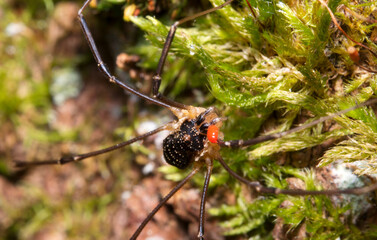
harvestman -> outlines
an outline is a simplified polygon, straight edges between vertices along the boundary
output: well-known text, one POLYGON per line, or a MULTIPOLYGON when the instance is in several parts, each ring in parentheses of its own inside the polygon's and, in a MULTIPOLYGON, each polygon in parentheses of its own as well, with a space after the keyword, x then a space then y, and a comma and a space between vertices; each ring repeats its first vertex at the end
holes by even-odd
POLYGON ((219 117, 215 107, 204 108, 185 105, 166 98, 159 91, 161 76, 166 58, 177 28, 181 24, 217 10, 229 4, 234 0, 229 0, 221 5, 175 22, 171 27, 165 42, 156 72, 153 78, 153 97, 147 96, 128 86, 113 76, 102 60, 91 33, 85 20, 83 13, 91 0, 87 0, 78 12, 78 18, 84 34, 100 70, 107 79, 127 91, 149 102, 168 109, 176 116, 177 120, 172 121, 154 130, 132 139, 97 151, 65 157, 58 160, 33 162, 15 161, 16 167, 25 167, 54 164, 63 164, 78 161, 112 151, 126 146, 167 129, 170 133, 163 142, 163 152, 167 163, 181 169, 185 169, 192 164, 194 169, 166 195, 161 201, 149 214, 140 225, 130 239, 136 239, 146 225, 167 201, 205 165, 206 172, 200 207, 199 220, 198 239, 204 239, 204 221, 206 197, 213 166, 213 160, 218 160, 227 172, 236 179, 260 193, 275 194, 283 194, 300 196, 309 195, 363 194, 377 189, 377 184, 359 188, 316 191, 310 191, 298 189, 280 189, 262 186, 259 182, 246 179, 235 172, 225 163, 220 154, 220 148, 225 147, 238 148, 253 145, 262 142, 279 138, 300 131, 357 108, 377 102, 377 99, 372 99, 348 109, 318 119, 312 122, 284 132, 261 136, 253 139, 224 141, 219 136, 219 129, 224 119, 219 117))

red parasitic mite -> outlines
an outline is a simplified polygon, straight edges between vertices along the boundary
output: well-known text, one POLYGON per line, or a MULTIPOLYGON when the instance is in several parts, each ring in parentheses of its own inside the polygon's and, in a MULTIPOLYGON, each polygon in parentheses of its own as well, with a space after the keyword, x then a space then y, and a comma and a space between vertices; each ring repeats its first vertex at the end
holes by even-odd
POLYGON ((210 125, 208 128, 207 132, 207 136, 208 140, 212 143, 217 143, 218 141, 219 128, 215 125, 210 125))

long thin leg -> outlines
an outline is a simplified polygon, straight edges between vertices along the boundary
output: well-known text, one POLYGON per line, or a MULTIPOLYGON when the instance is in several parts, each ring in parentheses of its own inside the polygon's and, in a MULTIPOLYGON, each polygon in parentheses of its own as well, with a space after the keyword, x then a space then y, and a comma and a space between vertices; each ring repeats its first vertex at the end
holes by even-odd
POLYGON ((218 159, 220 163, 228 173, 241 182, 253 188, 258 192, 262 193, 279 194, 283 194, 295 196, 316 195, 329 195, 350 194, 359 195, 367 193, 373 191, 377 190, 377 183, 364 187, 357 188, 341 189, 314 191, 299 189, 281 189, 263 186, 259 182, 255 181, 250 181, 244 178, 233 171, 225 162, 220 156, 218 159))
POLYGON ((181 189, 184 184, 189 180, 200 170, 200 165, 199 167, 195 167, 190 173, 188 176, 187 176, 166 195, 159 203, 148 215, 139 226, 130 239, 131 240, 136 240, 139 235, 146 225, 153 217, 166 202, 180 189, 181 189))
POLYGON ((277 139, 296 132, 309 128, 325 121, 333 118, 337 116, 339 116, 348 112, 364 106, 370 105, 377 102, 377 98, 373 98, 349 108, 327 116, 323 117, 320 118, 310 123, 302 125, 284 132, 272 134, 270 135, 260 136, 252 139, 244 140, 237 140, 223 141, 219 140, 218 143, 221 147, 241 147, 248 146, 263 142, 265 141, 277 139))
POLYGON ((248 6, 251 12, 255 19, 263 30, 265 28, 264 24, 260 21, 259 20, 257 17, 255 12, 248 0, 246 0, 248 6))
POLYGON ((212 12, 222 8, 225 6, 230 4, 230 3, 235 0, 229 0, 224 3, 218 6, 199 13, 193 15, 182 19, 176 22, 171 26, 167 37, 164 45, 160 59, 158 65, 158 69, 157 67, 156 73, 153 78, 153 96, 160 100, 169 104, 170 105, 181 108, 186 108, 186 106, 180 103, 175 102, 165 97, 159 92, 159 88, 161 83, 161 77, 164 65, 172 42, 174 38, 175 33, 179 25, 192 20, 196 18, 212 12))
POLYGON ((99 150, 83 154, 73 155, 74 156, 63 157, 58 160, 52 160, 35 162, 15 161, 14 162, 15 166, 17 167, 21 167, 42 166, 40 165, 64 164, 75 161, 80 161, 84 159, 103 154, 124 147, 133 143, 137 141, 142 140, 148 137, 166 129, 166 125, 165 125, 154 130, 124 142, 99 150))
POLYGON ((213 162, 211 159, 206 159, 206 163, 207 171, 205 178, 201 201, 200 208, 199 222, 198 239, 203 240, 204 238, 204 233, 205 227, 204 229, 205 221, 205 209, 207 193, 211 175, 212 174, 213 162))
POLYGON ((139 92, 123 83, 110 73, 110 71, 104 63, 101 57, 94 40, 87 24, 82 13, 85 8, 87 7, 91 0, 87 0, 78 12, 78 18, 82 29, 86 39, 90 47, 99 69, 103 74, 105 77, 109 79, 109 81, 119 86, 129 92, 147 101, 160 106, 170 109, 173 106, 169 104, 154 98, 152 98, 139 92))

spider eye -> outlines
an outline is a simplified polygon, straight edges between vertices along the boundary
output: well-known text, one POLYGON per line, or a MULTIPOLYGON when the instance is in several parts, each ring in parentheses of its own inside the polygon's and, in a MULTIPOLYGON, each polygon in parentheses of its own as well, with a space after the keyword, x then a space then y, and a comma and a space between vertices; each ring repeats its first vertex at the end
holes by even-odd
POLYGON ((217 126, 215 125, 210 125, 208 128, 207 132, 207 136, 208 140, 212 143, 217 143, 218 139, 218 134, 219 130, 217 126))

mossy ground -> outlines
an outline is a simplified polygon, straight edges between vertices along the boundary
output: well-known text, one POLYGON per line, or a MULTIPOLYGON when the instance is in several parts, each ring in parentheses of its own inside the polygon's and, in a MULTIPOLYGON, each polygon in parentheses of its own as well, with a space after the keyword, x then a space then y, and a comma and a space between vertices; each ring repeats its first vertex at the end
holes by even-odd
MULTIPOLYGON (((12 168, 12 159, 44 160, 75 152, 84 152, 100 148, 133 136, 140 123, 146 120, 164 121, 166 113, 123 94, 120 90, 106 82, 97 71, 77 23, 70 25, 69 16, 74 16, 78 5, 61 5, 53 1, 14 2, 6 1, 1 3, 0 86, 0 131, 3 139, 0 145, 2 194, 0 198, 0 237, 4 239, 40 239, 53 237, 71 239, 114 239, 126 237, 132 232, 128 217, 143 218, 146 214, 127 201, 141 201, 135 191, 150 198, 153 205, 174 183, 162 180, 161 171, 167 179, 180 180, 185 174, 171 167, 163 167, 143 181, 142 166, 152 158, 156 149, 154 143, 133 146, 125 150, 77 164, 29 169, 21 171, 12 168), (60 69, 83 76, 82 87, 75 85, 81 94, 60 104, 52 103, 56 95, 51 88, 60 69), (8 30, 12 23, 21 23, 21 31, 13 36, 8 30), (55 31, 65 25, 63 33, 55 31)), ((304 122, 341 110, 371 97, 376 91, 376 76, 358 67, 350 58, 346 48, 354 44, 333 25, 329 14, 319 1, 272 1, 249 1, 259 17, 257 21, 244 1, 239 1, 216 12, 199 18, 178 29, 164 73, 162 91, 177 101, 198 106, 216 106, 228 120, 222 130, 226 139, 243 139, 273 131, 284 131, 304 122)), ((355 199, 348 203, 345 198, 270 196, 259 196, 237 182, 216 164, 212 178, 209 201, 211 218, 221 221, 222 230, 215 228, 210 222, 207 232, 214 239, 227 235, 237 239, 277 239, 298 237, 302 239, 372 239, 376 237, 375 200, 371 197, 366 198, 370 203, 370 214, 360 212, 355 199)), ((315 189, 334 186, 331 172, 315 169, 319 165, 355 161, 363 163, 363 167, 354 167, 359 174, 375 174, 377 120, 371 108, 363 108, 329 122, 284 138, 245 149, 222 151, 224 158, 234 170, 248 178, 260 181, 266 186, 315 189)), ((167 3, 150 10, 145 1, 102 1, 96 10, 85 11, 105 58, 112 66, 116 55, 123 51, 140 56, 141 62, 132 69, 148 78, 156 68, 161 48, 172 20, 221 4, 221 0, 212 0, 211 4, 198 1, 194 3, 167 3), (126 16, 134 23, 122 24, 122 9, 140 9, 139 17, 126 16), (136 30, 135 25, 144 31, 149 41, 144 41, 144 35, 136 30)), ((347 1, 331 0, 328 4, 349 35, 376 50, 376 3, 372 1, 356 4, 347 1)), ((189 209, 187 205, 198 206, 198 193, 185 189, 172 202, 172 208, 165 211, 154 223, 156 232, 187 236, 186 230, 195 236, 197 209, 189 209), (187 213, 178 213, 181 208, 187 213)), ((377 60, 366 50, 360 48, 361 64, 373 69, 377 60)), ((202 174, 194 179, 194 188, 201 188, 203 178, 202 174)), ((145 87, 147 83, 133 83, 145 87)), ((74 89, 65 94, 75 94, 74 89)))

